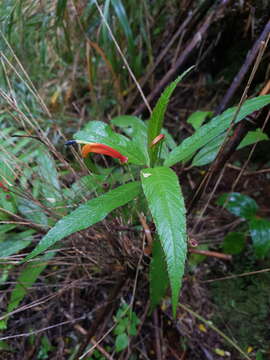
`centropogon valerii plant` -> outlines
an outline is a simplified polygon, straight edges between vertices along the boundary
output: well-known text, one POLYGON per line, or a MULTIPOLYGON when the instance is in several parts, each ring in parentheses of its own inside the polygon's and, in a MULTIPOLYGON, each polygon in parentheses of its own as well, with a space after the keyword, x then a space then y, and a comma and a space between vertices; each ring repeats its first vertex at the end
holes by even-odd
MULTIPOLYGON (((127 172, 131 170, 128 165, 137 166, 141 176, 133 181, 129 181, 102 195, 87 201, 55 224, 53 228, 46 234, 33 251, 26 257, 26 261, 31 259, 40 254, 64 238, 76 232, 87 228, 102 220, 114 210, 142 196, 145 197, 156 228, 156 236, 154 241, 150 271, 150 293, 152 308, 160 302, 169 284, 171 288, 172 298, 172 306, 174 317, 176 313, 187 252, 186 214, 184 200, 179 182, 178 177, 171 167, 180 162, 192 161, 191 166, 205 165, 213 160, 226 136, 226 132, 230 127, 233 120, 236 124, 253 112, 258 110, 270 103, 270 95, 261 96, 247 100, 241 107, 236 117, 236 107, 231 108, 196 128, 194 134, 182 141, 180 145, 176 144, 170 134, 163 128, 164 116, 170 98, 177 85, 190 70, 188 69, 165 89, 154 108, 149 121, 144 123, 139 117, 124 115, 112 119, 111 124, 121 129, 123 134, 115 133, 109 124, 99 121, 90 121, 83 130, 77 132, 67 144, 82 144, 81 153, 86 160, 92 152, 110 156, 119 160, 121 165, 126 166, 127 172)), ((90 167, 94 165, 91 159, 90 167)))

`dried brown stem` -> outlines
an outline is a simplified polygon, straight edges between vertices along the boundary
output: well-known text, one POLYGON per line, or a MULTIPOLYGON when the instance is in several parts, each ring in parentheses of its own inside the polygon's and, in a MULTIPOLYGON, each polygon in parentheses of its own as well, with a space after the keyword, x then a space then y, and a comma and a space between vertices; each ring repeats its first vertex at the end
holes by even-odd
MULTIPOLYGON (((159 82, 155 87, 155 88, 146 99, 150 103, 163 89, 172 79, 184 64, 206 35, 209 28, 212 23, 220 14, 230 1, 231 0, 226 0, 220 2, 218 7, 214 10, 208 15, 203 23, 195 34, 192 39, 188 44, 172 67, 159 82)), ((143 103, 135 110, 134 115, 142 113, 146 107, 145 103, 143 103)))
POLYGON ((201 255, 205 255, 206 256, 218 258, 224 260, 230 261, 232 260, 232 256, 228 254, 221 253, 212 251, 189 248, 189 252, 201 255))
POLYGON ((161 346, 160 333, 158 319, 158 314, 157 309, 156 309, 153 314, 154 325, 155 337, 155 341, 156 355, 156 359, 161 360, 163 359, 162 354, 161 346))
POLYGON ((257 270, 257 271, 248 272, 240 274, 236 274, 228 276, 218 278, 214 279, 204 280, 199 282, 205 283, 209 283, 213 282, 218 281, 228 280, 240 277, 242 277, 256 275, 263 273, 269 272, 270 270, 270 268, 266 268, 266 269, 257 270))
POLYGON ((258 39, 256 41, 252 48, 248 53, 244 62, 238 73, 235 77, 230 87, 226 93, 220 104, 217 109, 216 112, 218 114, 224 111, 226 107, 238 88, 241 84, 244 78, 257 56, 259 52, 261 47, 261 43, 266 40, 269 35, 270 31, 270 19, 269 19, 258 39))

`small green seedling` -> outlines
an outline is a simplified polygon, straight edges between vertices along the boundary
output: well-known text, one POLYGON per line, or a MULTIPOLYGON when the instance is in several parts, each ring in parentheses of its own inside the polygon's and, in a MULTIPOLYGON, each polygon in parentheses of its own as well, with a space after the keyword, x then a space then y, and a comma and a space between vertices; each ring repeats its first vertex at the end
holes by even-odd
POLYGON ((135 312, 131 310, 130 306, 124 302, 123 302, 119 308, 114 318, 114 320, 117 324, 113 331, 116 336, 115 343, 115 350, 117 353, 123 350, 128 347, 130 337, 137 335, 137 328, 140 323, 140 321, 135 312))

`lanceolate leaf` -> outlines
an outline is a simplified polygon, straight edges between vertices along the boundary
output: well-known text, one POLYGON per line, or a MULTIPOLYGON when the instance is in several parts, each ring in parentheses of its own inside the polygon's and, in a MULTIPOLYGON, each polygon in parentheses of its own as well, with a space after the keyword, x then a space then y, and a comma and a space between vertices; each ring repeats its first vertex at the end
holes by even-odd
POLYGON ((157 236, 153 244, 153 249, 151 262, 150 267, 150 292, 151 308, 151 312, 159 304, 161 300, 164 296, 169 285, 169 281, 166 266, 165 256, 160 241, 157 236))
POLYGON ((122 27, 127 38, 129 49, 134 56, 135 46, 135 40, 133 36, 129 21, 127 17, 127 15, 125 9, 121 0, 111 0, 113 6, 117 16, 117 18, 119 21, 122 27))
POLYGON ((17 253, 29 245, 33 239, 31 235, 35 232, 32 230, 27 230, 22 232, 15 235, 9 235, 9 239, 0 243, 0 259, 4 258, 17 253))
POLYGON ((186 223, 184 202, 177 176, 171 169, 164 167, 154 167, 156 168, 145 169, 141 172, 141 176, 144 193, 148 202, 149 207, 154 220, 165 256, 169 279, 172 291, 172 296, 173 314, 176 315, 176 311, 184 268, 187 248, 186 241, 186 223))
MULTIPOLYGON (((170 153, 166 160, 164 164, 166 166, 171 166, 187 158, 195 153, 199 149, 205 145, 217 136, 221 134, 228 129, 234 116, 237 109, 238 108, 234 107, 227 110, 220 115, 215 117, 208 123, 202 126, 191 136, 186 139, 177 147, 170 153)), ((270 95, 265 95, 248 100, 244 103, 239 112, 235 122, 236 123, 244 119, 248 115, 270 103, 270 95)))
POLYGON ((192 162, 192 166, 202 166, 212 162, 216 157, 218 153, 220 148, 225 140, 226 134, 223 134, 216 137, 199 150, 195 156, 194 157, 192 162))
MULTIPOLYGON (((202 148, 200 150, 194 157, 192 162, 192 166, 202 166, 214 161, 218 153, 221 146, 224 142, 226 137, 226 132, 212 140, 208 143, 202 148)), ((269 140, 268 136, 259 129, 255 131, 251 131, 247 133, 247 134, 241 142, 237 149, 238 150, 242 148, 264 140, 269 140)))
POLYGON ((80 206, 74 211, 59 221, 55 225, 40 242, 25 260, 28 260, 36 256, 46 250, 58 241, 78 231, 85 229, 102 220, 112 211, 117 208, 126 204, 138 195, 140 191, 140 182, 133 182, 121 186, 99 197, 90 200, 80 206))
POLYGON ((167 87, 160 97, 156 105, 155 106, 149 122, 148 129, 148 141, 149 153, 151 164, 155 163, 157 156, 158 146, 150 147, 152 142, 161 132, 164 120, 164 116, 167 108, 168 103, 173 92, 178 84, 183 78, 194 66, 192 66, 182 74, 173 82, 167 87))

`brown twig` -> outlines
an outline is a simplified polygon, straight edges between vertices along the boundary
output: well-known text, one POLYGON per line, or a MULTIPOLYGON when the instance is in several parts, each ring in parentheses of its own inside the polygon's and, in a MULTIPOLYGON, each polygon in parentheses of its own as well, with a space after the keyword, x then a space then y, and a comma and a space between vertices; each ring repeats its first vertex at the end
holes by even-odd
POLYGON ((231 261, 232 260, 232 256, 228 254, 221 253, 213 251, 203 250, 191 248, 190 248, 187 250, 191 253, 200 254, 198 255, 203 255, 211 257, 219 258, 219 259, 231 261))
POLYGON ((269 20, 265 26, 264 29, 259 37, 256 41, 252 48, 248 53, 244 62, 238 73, 235 77, 230 87, 226 93, 220 104, 217 108, 216 113, 218 114, 224 111, 224 110, 231 99, 242 82, 244 78, 251 66, 257 56, 259 52, 261 47, 261 43, 266 40, 269 35, 270 31, 270 18, 269 20))
MULTIPOLYGON (((194 29, 199 21, 201 20, 212 4, 212 0, 205 0, 193 13, 191 12, 186 15, 185 19, 178 28, 176 32, 172 36, 168 43, 158 56, 155 62, 147 72, 146 76, 142 80, 140 83, 141 87, 143 88, 150 78, 153 73, 157 67, 161 62, 177 39, 181 38, 183 33, 187 34, 189 32, 188 29, 194 29)), ((124 111, 126 113, 127 111, 134 102, 136 98, 138 91, 127 101, 124 111)), ((177 62, 175 61, 172 63, 174 64, 177 62)))
POLYGON ((144 250, 145 254, 149 255, 152 253, 152 249, 153 239, 151 233, 151 231, 146 221, 146 219, 144 215, 142 214, 138 214, 139 218, 140 221, 143 228, 144 233, 147 240, 147 244, 144 250))
POLYGON ((240 274, 230 275, 231 276, 222 277, 214 279, 204 280, 199 282, 206 283, 211 283, 211 282, 227 280, 236 278, 241 277, 249 276, 253 275, 257 275, 263 273, 269 272, 270 270, 270 268, 265 268, 267 269, 257 270, 259 271, 248 272, 240 274))
POLYGON ((163 359, 162 354, 161 346, 160 341, 160 332, 158 320, 158 314, 157 309, 156 309, 153 314, 154 325, 155 339, 156 357, 157 360, 161 360, 163 359))
MULTIPOLYGON (((251 176, 265 173, 269 173, 270 172, 270 168, 264 168, 266 169, 262 169, 253 171, 246 171, 241 175, 244 176, 251 176)), ((231 164, 227 164, 226 166, 231 169, 236 170, 240 172, 242 169, 242 168, 231 164)))
MULTIPOLYGON (((168 83, 175 75, 184 64, 196 48, 201 42, 204 36, 206 35, 209 28, 212 23, 212 21, 218 17, 220 13, 229 2, 231 0, 222 0, 219 4, 215 11, 213 11, 207 16, 205 20, 186 47, 183 51, 178 59, 175 63, 171 68, 159 82, 154 89, 147 98, 147 101, 150 103, 163 89, 168 83)), ((144 102, 135 110, 134 115, 140 114, 146 107, 144 102)))

